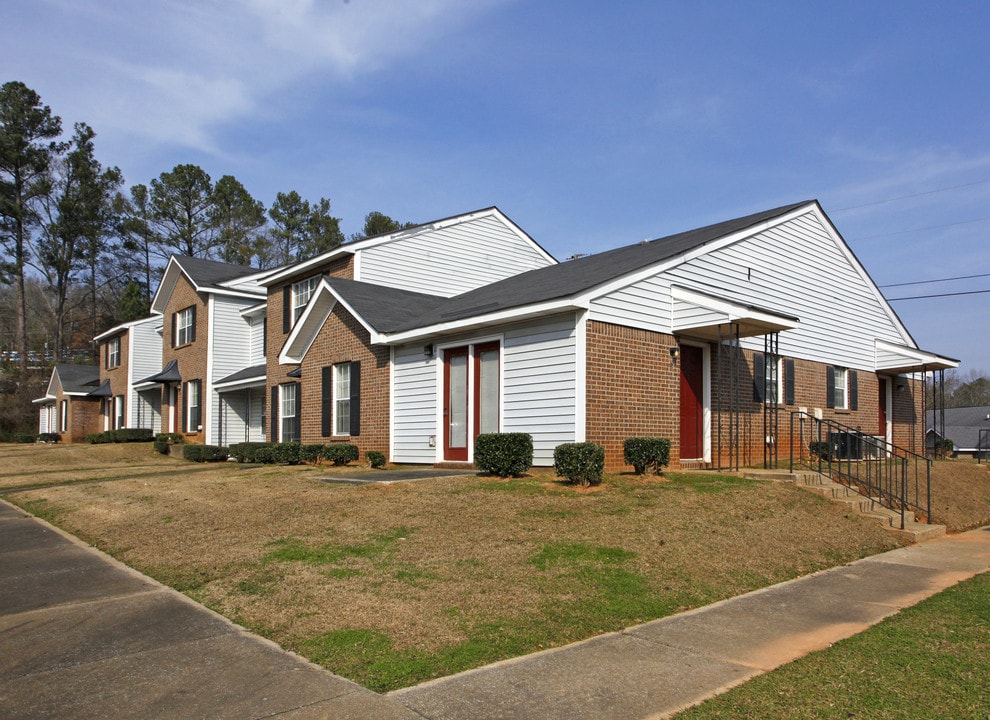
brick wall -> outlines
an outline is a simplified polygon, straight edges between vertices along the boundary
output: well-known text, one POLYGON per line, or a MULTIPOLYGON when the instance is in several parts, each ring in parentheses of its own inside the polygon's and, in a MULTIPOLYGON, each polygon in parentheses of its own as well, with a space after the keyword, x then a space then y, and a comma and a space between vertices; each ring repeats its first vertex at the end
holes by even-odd
MULTIPOLYGON (((175 418, 175 432, 182 432, 183 383, 193 380, 201 380, 201 407, 205 406, 207 370, 209 322, 207 296, 197 293, 186 277, 180 274, 163 313, 163 346, 162 363, 163 367, 172 360, 177 360, 182 382, 178 384, 174 409, 169 403, 169 393, 167 387, 163 387, 162 406, 162 429, 167 432, 169 413, 177 411, 175 418), (174 313, 191 306, 195 306, 195 341, 176 348, 172 348, 174 313)), ((205 428, 208 420, 203 412, 202 421, 203 431, 191 430, 185 434, 186 442, 205 443, 205 428)))
POLYGON ((67 443, 84 442, 86 435, 104 431, 101 410, 101 403, 99 399, 64 395, 60 387, 56 394, 55 407, 56 419, 54 426, 61 437, 61 441, 67 443), (61 404, 63 400, 67 400, 67 427, 65 431, 61 431, 61 404))
MULTIPOLYGON (((110 388, 113 396, 124 395, 124 405, 123 409, 124 427, 127 427, 130 410, 128 394, 128 373, 129 361, 128 330, 101 342, 99 359, 101 383, 106 380, 110 380, 110 388), (107 368, 109 345, 114 338, 118 339, 120 351, 119 355, 120 361, 118 365, 112 368, 107 368)), ((100 425, 101 429, 104 427, 113 428, 113 417, 104 417, 105 423, 100 425)), ((107 413, 113 414, 113 403, 111 402, 106 405, 107 413)))
MULTIPOLYGON (((277 441, 271 435, 271 419, 276 408, 271 407, 272 387, 293 380, 285 375, 297 367, 293 365, 279 365, 278 357, 288 336, 283 330, 283 306, 284 288, 304 278, 299 277, 268 288, 266 318, 266 370, 267 380, 265 400, 267 408, 265 434, 268 442, 277 441)), ((338 258, 318 267, 312 268, 312 274, 305 277, 319 274, 350 279, 353 278, 353 256, 349 255, 342 258, 338 258)), ((304 402, 306 398, 304 389, 304 402)))
POLYGON ((303 361, 300 383, 301 401, 301 443, 326 443, 343 442, 357 444, 363 460, 365 451, 376 450, 388 455, 389 443, 389 347, 370 346, 370 334, 339 303, 331 313, 303 361), (360 361, 360 435, 339 437, 322 435, 323 390, 322 385, 322 368, 333 364, 360 361))
MULTIPOLYGON (((680 366, 670 358, 669 348, 678 342, 673 336, 590 320, 587 327, 587 399, 586 438, 605 447, 608 470, 630 469, 622 460, 624 439, 637 436, 665 436, 671 440, 671 469, 680 468, 680 366)), ((791 413, 803 407, 810 413, 820 408, 822 416, 871 435, 883 435, 879 420, 879 377, 871 371, 857 370, 858 402, 856 411, 827 408, 827 365, 794 358, 794 403, 778 403, 776 432, 769 432, 773 425, 764 425, 764 404, 754 398, 754 351, 740 351, 733 378, 728 348, 722 352, 722 373, 718 372, 719 355, 716 347, 711 346, 710 360, 711 396, 711 464, 727 466, 732 462, 742 466, 763 464, 768 434, 776 445, 779 461, 789 458, 791 445, 791 413), (730 455, 730 429, 739 440, 730 455), (730 411, 733 395, 737 398, 736 413, 730 411)), ((893 383, 893 442, 908 449, 923 448, 923 435, 920 384, 898 377, 893 383)), ((799 425, 795 424, 796 442, 800 440, 799 425)), ((781 376, 781 400, 786 400, 781 376)))

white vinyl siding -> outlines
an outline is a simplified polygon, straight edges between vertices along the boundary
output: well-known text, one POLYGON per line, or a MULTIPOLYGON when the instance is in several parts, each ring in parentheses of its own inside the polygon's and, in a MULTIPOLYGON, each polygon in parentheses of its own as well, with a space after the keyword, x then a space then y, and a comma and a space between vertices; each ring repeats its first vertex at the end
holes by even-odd
POLYGON ((265 315, 260 315, 249 319, 250 344, 249 359, 249 366, 261 365, 265 363, 265 349, 264 345, 265 335, 265 315))
POLYGON ((211 298, 210 343, 211 362, 210 375, 206 382, 207 401, 205 403, 204 428, 208 428, 206 442, 212 444, 217 442, 216 434, 222 426, 222 420, 216 409, 221 408, 219 394, 214 387, 215 382, 243 369, 264 363, 264 358, 256 363, 252 356, 254 335, 252 329, 252 319, 243 317, 242 310, 257 303, 253 300, 215 295, 211 298))
POLYGON ((437 374, 435 366, 436 358, 424 356, 422 343, 395 348, 393 363, 393 445, 391 454, 394 462, 423 463, 434 463, 437 458, 437 448, 429 444, 431 436, 441 444, 436 423, 437 409, 437 374))
POLYGON ((161 431, 161 386, 157 384, 154 388, 140 391, 135 390, 133 386, 136 382, 160 372, 162 368, 162 339, 155 326, 162 322, 161 317, 154 317, 146 321, 138 323, 129 328, 129 350, 128 367, 130 428, 151 428, 155 433, 161 431))
POLYGON ((135 391, 132 395, 132 427, 152 429, 155 433, 161 432, 161 387, 156 385, 153 389, 141 391, 135 391))
MULTIPOLYGON (((875 366, 875 339, 912 345, 886 310, 867 280, 814 212, 809 213, 666 270, 661 276, 646 279, 593 300, 590 318, 638 328, 670 332, 672 312, 687 308, 671 303, 670 284, 799 319, 798 327, 780 333, 780 355, 870 370, 875 366)), ((743 339, 744 348, 762 351, 762 338, 743 339)), ((683 324, 684 317, 678 312, 678 321, 683 324)))
POLYGON ((576 317, 572 313, 505 329, 503 345, 503 397, 502 432, 526 432, 533 436, 535 466, 552 466, 554 449, 558 444, 575 441, 576 425, 575 411, 577 372, 576 349, 576 317))
POLYGON ((489 214, 444 228, 433 230, 426 228, 408 236, 360 251, 360 270, 358 280, 408 290, 450 297, 525 271, 553 264, 529 242, 521 237, 498 218, 489 214))
POLYGON ((220 406, 222 429, 220 444, 225 446, 241 442, 264 442, 264 409, 265 387, 258 387, 222 393, 220 406))

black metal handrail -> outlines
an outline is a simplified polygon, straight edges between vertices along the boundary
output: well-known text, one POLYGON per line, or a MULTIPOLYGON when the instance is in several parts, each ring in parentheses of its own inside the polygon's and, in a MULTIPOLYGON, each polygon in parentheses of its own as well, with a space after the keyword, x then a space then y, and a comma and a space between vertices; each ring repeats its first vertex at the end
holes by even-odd
POLYGON ((804 411, 793 411, 790 417, 790 468, 792 472, 796 464, 815 470, 900 514, 901 529, 905 527, 905 513, 910 510, 926 523, 931 523, 931 459, 892 444, 883 439, 833 420, 818 418, 804 411))

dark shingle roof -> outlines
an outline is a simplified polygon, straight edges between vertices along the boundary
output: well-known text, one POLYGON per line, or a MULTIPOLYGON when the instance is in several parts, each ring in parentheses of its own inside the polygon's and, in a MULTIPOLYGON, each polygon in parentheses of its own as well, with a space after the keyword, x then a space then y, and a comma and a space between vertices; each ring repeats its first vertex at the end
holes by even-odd
POLYGON ((399 329, 412 318, 428 312, 434 308, 447 302, 447 298, 346 279, 327 277, 326 281, 354 311, 379 332, 391 332, 399 329))
POLYGON ((88 393, 99 385, 99 368, 91 365, 57 364, 54 371, 58 375, 63 391, 69 393, 88 393))
MULTIPOLYGON (((971 406, 973 407, 951 408, 945 408, 945 437, 952 440, 956 449, 972 450, 978 447, 980 429, 990 429, 990 423, 987 419, 990 414, 990 406, 971 406)), ((929 410, 927 414, 927 427, 931 429, 934 424, 934 412, 929 410)))
POLYGON ((259 364, 261 365, 252 366, 236 372, 216 381, 215 385, 217 385, 259 378, 263 378, 266 376, 267 364, 259 364))
POLYGON ((395 331, 414 329, 502 310, 571 297, 635 271, 677 256, 708 243, 786 214, 814 201, 804 201, 662 238, 619 248, 519 274, 454 297, 425 309, 419 315, 409 316, 395 331))
POLYGON ((255 268, 192 257, 175 255, 175 260, 198 287, 210 286, 217 286, 229 281, 256 274, 262 271, 255 268))

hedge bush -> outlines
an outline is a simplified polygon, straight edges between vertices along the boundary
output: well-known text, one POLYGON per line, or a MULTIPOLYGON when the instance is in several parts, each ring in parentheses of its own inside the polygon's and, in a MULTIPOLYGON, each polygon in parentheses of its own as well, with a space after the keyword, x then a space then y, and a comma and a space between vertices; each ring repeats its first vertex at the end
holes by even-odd
POLYGON ((227 460, 228 452, 228 448, 212 445, 187 444, 183 448, 183 457, 187 460, 199 462, 222 462, 227 460))
POLYGON ((257 450, 269 447, 269 444, 264 442, 244 442, 232 444, 228 447, 229 456, 242 463, 246 462, 248 463, 263 462, 256 457, 257 450))
POLYGON ((322 451, 322 458, 331 462, 337 466, 342 466, 359 459, 359 451, 357 446, 353 444, 343 443, 336 443, 324 445, 322 451))
POLYGON ((320 444, 304 444, 300 446, 300 461, 308 463, 316 463, 320 462, 324 445, 320 444))
POLYGON ((474 455, 476 467, 483 472, 495 474, 501 477, 516 476, 520 475, 530 468, 533 462, 533 449, 532 436, 525 433, 487 433, 478 435, 475 441, 475 450, 474 455))
POLYGON ((267 444, 254 448, 251 460, 247 460, 247 462, 254 462, 264 464, 274 464, 277 462, 275 458, 275 453, 272 445, 267 444))
POLYGON ((143 428, 123 428, 116 430, 111 430, 100 433, 89 434, 85 437, 86 441, 92 444, 139 442, 148 442, 156 439, 151 429, 143 428))
POLYGON ((812 457, 817 457, 823 460, 830 460, 832 455, 832 451, 830 443, 826 441, 812 441, 809 445, 809 450, 812 457))
MULTIPOLYGON (((276 443, 269 446, 268 450, 271 454, 271 460, 265 461, 269 464, 274 464, 291 465, 298 464, 300 460, 300 443, 296 442, 287 442, 283 443, 276 443)), ((258 455, 256 452, 256 459, 258 455)))
POLYGON ((670 440, 666 438, 646 437, 627 438, 624 442, 624 461, 628 464, 633 466, 636 473, 641 475, 648 470, 655 474, 660 474, 665 466, 669 465, 670 445, 670 440))
POLYGON ((384 453, 377 451, 367 451, 365 455, 371 467, 377 469, 386 467, 387 459, 384 453))
POLYGON ((85 437, 85 442, 92 444, 103 444, 113 442, 112 437, 112 431, 107 431, 107 432, 87 434, 85 437))
POLYGON ((40 433, 37 438, 39 442, 46 443, 56 443, 60 442, 61 438, 58 433, 40 433))
POLYGON ((180 444, 185 442, 185 439, 183 435, 179 433, 160 433, 155 436, 155 442, 164 442, 170 444, 180 444))
POLYGON ((584 486, 601 484, 604 467, 605 457, 604 447, 594 443, 584 443, 568 443, 557 446, 554 451, 554 468, 557 475, 565 477, 572 482, 579 482, 584 486))
POLYGON ((39 438, 38 434, 11 432, 0 433, 0 442, 8 442, 13 443, 28 444, 37 442, 39 438))
POLYGON ((160 454, 165 455, 169 455, 169 449, 171 445, 167 442, 159 440, 154 440, 153 445, 154 451, 160 454))

